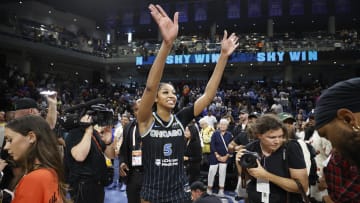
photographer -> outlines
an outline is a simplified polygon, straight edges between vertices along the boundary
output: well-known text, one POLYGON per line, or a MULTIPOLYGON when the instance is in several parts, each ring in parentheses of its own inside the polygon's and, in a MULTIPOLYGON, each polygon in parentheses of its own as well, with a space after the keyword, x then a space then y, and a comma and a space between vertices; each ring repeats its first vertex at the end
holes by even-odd
POLYGON ((72 198, 76 203, 95 202, 99 203, 104 202, 104 186, 108 184, 107 177, 107 168, 105 160, 105 156, 109 158, 114 158, 114 149, 111 142, 112 137, 111 130, 111 126, 104 123, 111 123, 102 121, 96 128, 97 130, 94 129, 94 123, 92 119, 96 117, 85 114, 80 120, 81 125, 79 127, 72 129, 66 139, 65 161, 68 169, 68 179, 71 189, 70 194, 72 198))
POLYGON ((240 163, 243 172, 247 172, 250 177, 250 181, 247 185, 248 198, 250 203, 260 202, 279 203, 289 202, 294 203, 303 202, 301 195, 296 193, 302 193, 307 191, 308 181, 306 167, 303 155, 300 146, 295 142, 291 141, 287 142, 286 137, 287 129, 279 119, 273 115, 265 115, 257 119, 253 127, 254 132, 259 139, 248 144, 245 149, 240 149, 237 154, 236 158, 240 163))

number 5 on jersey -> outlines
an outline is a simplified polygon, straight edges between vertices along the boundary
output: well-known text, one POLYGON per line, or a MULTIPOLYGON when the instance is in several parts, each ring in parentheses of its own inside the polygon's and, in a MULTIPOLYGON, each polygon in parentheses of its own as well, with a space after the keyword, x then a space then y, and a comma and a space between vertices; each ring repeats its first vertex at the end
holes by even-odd
POLYGON ((172 144, 170 143, 166 143, 168 144, 164 144, 163 149, 164 156, 170 156, 172 153, 172 144))

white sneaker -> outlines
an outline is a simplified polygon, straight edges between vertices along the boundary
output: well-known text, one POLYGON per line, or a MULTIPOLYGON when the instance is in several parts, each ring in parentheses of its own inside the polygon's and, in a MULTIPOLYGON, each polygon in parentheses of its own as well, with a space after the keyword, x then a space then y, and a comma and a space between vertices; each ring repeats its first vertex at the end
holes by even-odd
POLYGON ((222 196, 220 197, 226 196, 224 194, 224 190, 220 189, 218 193, 218 196, 222 196))
POLYGON ((207 194, 211 195, 212 194, 212 190, 211 189, 207 189, 207 194))

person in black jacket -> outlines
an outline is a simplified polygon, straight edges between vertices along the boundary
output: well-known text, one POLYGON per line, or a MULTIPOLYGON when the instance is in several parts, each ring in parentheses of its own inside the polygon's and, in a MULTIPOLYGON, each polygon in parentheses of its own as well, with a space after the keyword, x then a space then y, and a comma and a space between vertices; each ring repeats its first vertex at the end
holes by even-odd
POLYGON ((199 133, 195 125, 188 125, 185 130, 185 138, 186 140, 185 145, 185 149, 184 158, 186 169, 186 173, 188 176, 189 180, 189 184, 193 183, 194 181, 198 180, 200 173, 200 165, 202 157, 201 151, 202 151, 199 135, 199 133))
POLYGON ((135 160, 139 160, 139 154, 141 158, 141 137, 137 129, 136 125, 136 121, 138 106, 141 100, 139 99, 133 104, 132 108, 135 118, 135 119, 125 126, 123 132, 123 143, 121 146, 119 155, 120 161, 120 175, 122 178, 126 178, 126 185, 127 183, 126 191, 128 199, 128 202, 135 203, 140 203, 140 192, 142 184, 143 174, 143 165, 139 162, 133 163, 133 159, 135 160))

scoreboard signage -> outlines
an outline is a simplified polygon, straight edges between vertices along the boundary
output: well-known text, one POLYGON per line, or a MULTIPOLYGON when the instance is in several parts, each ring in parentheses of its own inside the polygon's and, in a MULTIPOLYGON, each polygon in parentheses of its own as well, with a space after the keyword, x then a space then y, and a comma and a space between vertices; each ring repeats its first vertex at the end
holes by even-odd
MULTIPOLYGON (((280 51, 277 52, 269 52, 247 53, 236 53, 232 54, 228 61, 230 63, 236 63, 259 62, 265 62, 274 63, 288 61, 295 62, 318 61, 318 51, 290 51, 288 52, 280 51)), ((169 55, 166 60, 166 64, 202 64, 217 63, 220 54, 195 54, 173 55, 169 55)), ((155 61, 155 56, 151 56, 145 57, 140 56, 136 58, 136 66, 143 65, 150 65, 155 61)))

